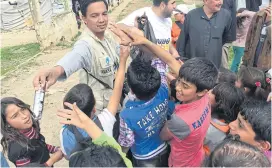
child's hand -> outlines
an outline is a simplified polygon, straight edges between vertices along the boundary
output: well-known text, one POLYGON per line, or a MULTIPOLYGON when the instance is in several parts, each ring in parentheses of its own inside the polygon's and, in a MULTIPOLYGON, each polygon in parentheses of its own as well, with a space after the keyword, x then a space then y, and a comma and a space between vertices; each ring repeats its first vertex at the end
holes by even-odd
POLYGON ((124 33, 121 29, 114 24, 112 23, 109 24, 109 29, 116 35, 120 38, 120 41, 121 39, 120 45, 129 46, 132 41, 130 37, 124 33))
POLYGON ((130 46, 126 46, 122 45, 120 47, 120 62, 123 61, 125 61, 126 63, 128 56, 129 58, 130 50, 130 46))
POLYGON ((84 128, 91 119, 84 113, 79 109, 75 103, 73 104, 72 104, 65 102, 64 105, 65 105, 71 109, 73 110, 64 109, 60 109, 57 114, 58 116, 64 118, 64 120, 61 120, 60 123, 63 124, 71 124, 82 129, 84 129, 84 128))
POLYGON ((63 158, 63 154, 61 150, 58 150, 58 151, 53 154, 52 154, 51 158, 53 159, 54 163, 58 162, 59 161, 63 158))
POLYGON ((272 92, 270 92, 267 99, 267 102, 271 102, 272 100, 272 92))

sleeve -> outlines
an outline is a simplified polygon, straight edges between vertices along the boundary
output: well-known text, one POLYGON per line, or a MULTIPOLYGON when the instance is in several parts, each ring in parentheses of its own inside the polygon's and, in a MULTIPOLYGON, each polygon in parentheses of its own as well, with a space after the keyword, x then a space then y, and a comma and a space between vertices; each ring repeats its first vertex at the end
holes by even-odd
POLYGON ((1 153, 1 167, 9 167, 8 163, 2 152, 1 153))
POLYGON ((151 65, 155 68, 157 69, 160 74, 161 78, 161 83, 167 86, 167 78, 166 73, 167 67, 165 63, 158 58, 154 58, 156 59, 153 59, 151 65))
POLYGON ((66 74, 59 79, 61 80, 65 79, 67 78, 75 72, 79 70, 80 69, 85 68, 89 70, 90 72, 91 64, 91 58, 92 56, 90 47, 87 42, 81 40, 77 42, 76 42, 72 50, 68 53, 61 59, 58 61, 57 65, 58 65, 64 68, 65 73, 66 74))
POLYGON ((109 136, 112 136, 113 132, 113 128, 115 121, 116 123, 116 119, 115 117, 112 113, 107 110, 109 109, 104 109, 101 113, 97 115, 105 133, 109 136))
POLYGON ((189 37, 189 32, 190 16, 190 12, 186 17, 184 22, 183 29, 180 34, 178 39, 176 45, 177 50, 183 61, 188 59, 190 59, 185 56, 187 56, 185 52, 186 48, 186 44, 188 43, 189 37))
POLYGON ((127 124, 121 116, 120 117, 120 132, 118 140, 119 144, 124 147, 130 147, 134 144, 135 140, 134 139, 134 135, 133 131, 129 128, 127 124))
POLYGON ((45 144, 47 145, 47 149, 49 150, 49 153, 53 154, 54 153, 60 148, 49 144, 45 144))
POLYGON ((64 143, 63 132, 64 128, 63 127, 60 131, 60 145, 61 143, 60 148, 62 152, 66 157, 67 153, 65 150, 64 145, 64 143))
POLYGON ((180 118, 175 114, 174 113, 171 117, 171 118, 168 122, 168 132, 169 130, 170 134, 172 134, 175 139, 182 140, 186 138, 191 132, 189 127, 185 121, 180 118))
POLYGON ((223 46, 225 43, 229 43, 233 41, 232 36, 232 18, 229 12, 226 11, 227 24, 226 24, 223 35, 223 46))
POLYGON ((244 56, 242 58, 242 65, 248 66, 250 63, 252 58, 249 58, 250 56, 249 50, 251 47, 252 42, 254 38, 252 38, 255 30, 254 30, 256 23, 255 25, 257 18, 257 14, 255 13, 254 17, 253 17, 250 25, 248 31, 246 39, 244 54, 244 56))
POLYGON ((95 139, 92 141, 94 144, 103 146, 107 145, 113 147, 115 149, 116 149, 123 159, 127 167, 132 167, 132 164, 130 160, 126 158, 126 154, 122 152, 122 149, 120 145, 116 142, 114 138, 108 136, 104 133, 102 133, 102 134, 99 138, 95 139))

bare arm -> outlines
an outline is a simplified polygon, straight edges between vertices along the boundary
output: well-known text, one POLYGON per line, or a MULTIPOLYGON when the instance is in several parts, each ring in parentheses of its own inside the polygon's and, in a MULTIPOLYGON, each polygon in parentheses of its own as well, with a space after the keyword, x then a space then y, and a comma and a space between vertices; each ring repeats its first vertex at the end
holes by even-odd
POLYGON ((168 127, 168 123, 166 122, 160 133, 160 136, 161 140, 166 141, 168 141, 172 139, 173 138, 171 134, 169 134, 168 127))
POLYGON ((129 55, 129 51, 130 47, 121 46, 120 58, 120 62, 119 66, 115 80, 113 92, 112 96, 111 96, 107 107, 108 111, 112 113, 115 116, 117 112, 117 111, 120 101, 121 98, 123 85, 125 76, 125 72, 127 59, 129 55))

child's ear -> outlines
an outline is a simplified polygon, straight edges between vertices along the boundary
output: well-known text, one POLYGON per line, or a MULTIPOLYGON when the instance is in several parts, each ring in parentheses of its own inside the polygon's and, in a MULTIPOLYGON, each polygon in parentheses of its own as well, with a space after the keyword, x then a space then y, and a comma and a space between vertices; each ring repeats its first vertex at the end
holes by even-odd
POLYGON ((197 92, 197 96, 199 97, 203 97, 208 91, 207 89, 204 90, 200 92, 197 92))
POLYGON ((259 141, 260 147, 262 151, 266 151, 270 150, 271 146, 271 144, 267 141, 259 141))

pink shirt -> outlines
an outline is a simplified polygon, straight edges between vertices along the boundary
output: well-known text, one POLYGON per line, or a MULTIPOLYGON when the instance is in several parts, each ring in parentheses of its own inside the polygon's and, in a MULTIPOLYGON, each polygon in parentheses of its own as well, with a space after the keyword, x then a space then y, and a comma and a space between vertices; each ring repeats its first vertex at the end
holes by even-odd
POLYGON ((175 111, 168 123, 168 132, 174 137, 171 141, 171 151, 169 159, 169 167, 200 167, 204 158, 204 152, 203 147, 204 139, 208 130, 211 118, 211 110, 209 102, 208 95, 207 94, 201 98, 201 99, 191 103, 187 104, 183 104, 176 106, 175 111))

